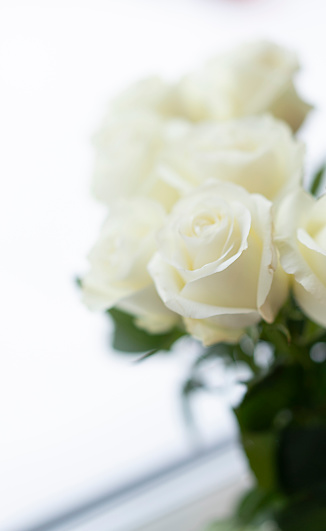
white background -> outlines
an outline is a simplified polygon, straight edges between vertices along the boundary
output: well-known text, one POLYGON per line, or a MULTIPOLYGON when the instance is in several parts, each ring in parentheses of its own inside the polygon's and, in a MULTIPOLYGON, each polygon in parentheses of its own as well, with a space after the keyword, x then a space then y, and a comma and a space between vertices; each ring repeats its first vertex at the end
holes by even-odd
MULTIPOLYGON (((85 256, 95 239, 105 211, 89 195, 92 159, 91 137, 101 118, 109 97, 136 79, 156 73, 173 78, 194 67, 204 59, 243 40, 269 38, 298 51, 303 69, 297 80, 301 93, 317 106, 301 135, 307 143, 307 172, 311 172, 326 154, 325 1, 321 0, 124 0, 2 1, 0 5, 0 193, 1 314, 0 349, 0 529, 8 529, 11 524, 27 524, 30 518, 45 516, 107 488, 114 487, 172 460, 190 453, 193 447, 183 423, 179 397, 180 384, 186 375, 191 356, 187 346, 173 357, 160 356, 140 365, 132 365, 131 358, 110 354, 108 321, 103 316, 90 314, 81 304, 73 279, 86 270, 85 256)), ((234 433, 234 422, 221 399, 214 397, 201 397, 195 405, 204 446, 234 433)))

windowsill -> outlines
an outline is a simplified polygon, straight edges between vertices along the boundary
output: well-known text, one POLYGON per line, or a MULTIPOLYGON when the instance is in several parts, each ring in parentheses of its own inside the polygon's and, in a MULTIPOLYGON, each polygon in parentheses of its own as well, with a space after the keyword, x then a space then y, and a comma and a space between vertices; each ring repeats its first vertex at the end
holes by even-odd
POLYGON ((219 445, 208 449, 191 458, 175 464, 150 476, 144 477, 136 483, 118 491, 105 494, 54 518, 33 526, 33 531, 145 531, 177 531, 181 530, 200 531, 210 522, 228 515, 242 492, 251 483, 246 461, 240 447, 228 440, 219 445))

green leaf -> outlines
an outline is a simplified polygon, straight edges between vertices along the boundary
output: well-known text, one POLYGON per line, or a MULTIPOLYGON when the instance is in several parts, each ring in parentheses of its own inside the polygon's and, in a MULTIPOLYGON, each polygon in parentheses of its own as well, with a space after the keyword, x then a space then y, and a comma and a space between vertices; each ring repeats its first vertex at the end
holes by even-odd
POLYGON ((244 335, 241 340, 241 344, 218 343, 206 348, 200 355, 195 362, 193 366, 194 372, 203 363, 211 359, 217 359, 215 358, 223 359, 225 365, 235 365, 239 362, 245 362, 255 375, 260 369, 255 364, 253 356, 254 346, 252 339, 249 335, 244 335))
POLYGON ((304 372, 300 364, 286 366, 277 366, 263 378, 250 384, 247 392, 242 402, 235 410, 241 432, 243 446, 249 461, 250 466, 257 479, 259 487, 266 490, 275 490, 278 484, 277 467, 278 432, 292 420, 292 408, 301 404, 303 398, 302 392, 304 377, 304 372))
POLYGON ((251 384, 242 402, 235 411, 240 427, 242 432, 265 431, 273 428, 275 419, 280 412, 300 403, 300 398, 304 373, 302 367, 298 364, 294 365, 282 366, 276 366, 263 378, 251 384))
POLYGON ((306 318, 305 323, 304 332, 302 340, 303 344, 306 345, 312 346, 314 343, 326 340, 326 329, 306 318))
POLYGON ((238 506, 237 513, 238 519, 245 524, 249 524, 253 522, 262 521, 274 518, 274 512, 284 506, 284 499, 278 492, 265 490, 258 487, 255 487, 245 495, 238 506))
POLYGON ((220 342, 209 347, 204 348, 202 352, 199 356, 194 363, 193 369, 195 369, 208 360, 215 359, 220 358, 218 359, 222 359, 227 363, 234 361, 234 357, 233 353, 234 349, 234 345, 229 344, 220 342))
POLYGON ((154 355, 159 351, 156 349, 154 349, 149 351, 143 354, 138 358, 135 361, 135 363, 140 363, 154 355))
POLYGON ((135 353, 144 352, 148 353, 146 357, 162 350, 169 350, 175 341, 176 341, 186 333, 184 331, 176 328, 165 334, 149 334, 144 330, 137 327, 134 322, 135 318, 131 315, 114 308, 113 309, 107 310, 114 322, 114 329, 112 345, 115 350, 127 353, 135 353))
POLYGON ((313 492, 309 493, 305 496, 290 502, 276 517, 276 520, 283 531, 325 531, 326 527, 326 492, 325 488, 318 494, 313 492))
POLYGON ((277 442, 274 432, 254 433, 247 432, 242 434, 242 442, 251 468, 256 478, 260 488, 266 490, 272 490, 276 488, 277 484, 276 456, 277 442))
POLYGON ((324 177, 326 168, 326 164, 323 164, 319 170, 316 173, 314 177, 310 186, 310 191, 312 195, 317 196, 322 184, 324 177))
POLYGON ((326 423, 319 425, 295 426, 292 425, 281 432, 278 456, 278 468, 280 471, 280 479, 283 489, 288 493, 292 494, 316 488, 319 485, 326 481, 326 423))
POLYGON ((261 326, 261 330, 260 339, 269 343, 273 346, 278 357, 287 357, 291 351, 291 335, 289 330, 284 324, 276 322, 272 324, 262 322, 261 326))
MULTIPOLYGON (((323 420, 326 421, 326 360, 318 363, 314 362, 311 370, 309 374, 309 378, 308 382, 312 401, 312 405, 313 409, 317 414, 319 416, 319 420, 323 420)), ((325 350, 326 348, 326 344, 324 344, 325 350)), ((315 344, 316 347, 319 344, 315 344)))
POLYGON ((240 520, 245 523, 249 523, 255 518, 257 514, 261 509, 264 504, 266 496, 266 492, 258 487, 256 487, 245 494, 237 508, 237 515, 240 520))

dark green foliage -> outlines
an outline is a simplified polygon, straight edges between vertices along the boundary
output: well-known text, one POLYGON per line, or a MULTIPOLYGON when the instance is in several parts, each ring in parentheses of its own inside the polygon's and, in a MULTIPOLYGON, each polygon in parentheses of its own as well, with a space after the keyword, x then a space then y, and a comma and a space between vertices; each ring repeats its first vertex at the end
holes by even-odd
POLYGON ((273 519, 275 512, 280 510, 284 506, 285 498, 279 493, 265 490, 259 487, 255 487, 247 493, 242 499, 237 510, 237 519, 245 525, 249 524, 253 522, 258 522, 273 519))
POLYGON ((311 492, 294 500, 290 500, 284 509, 276 514, 276 520, 279 526, 282 531, 326 531, 326 489, 324 488, 318 492, 311 492))
MULTIPOLYGON (((189 376, 182 389, 184 415, 193 428, 190 399, 194 393, 215 390, 210 379, 205 379, 205 369, 214 370, 214 363, 218 360, 223 360, 224 365, 232 367, 244 362, 250 368, 251 378, 245 383, 246 391, 241 402, 234 410, 240 430, 241 439, 250 467, 256 478, 256 486, 241 502, 235 519, 211 525, 211 531, 250 531, 261 529, 264 521, 273 521, 280 531, 326 531, 326 330, 308 319, 297 306, 291 295, 273 323, 262 322, 246 331, 238 344, 221 343, 203 349, 194 362, 189 376), (268 348, 269 362, 259 363, 257 352, 261 346, 268 348)), ((138 359, 143 360, 159 351, 167 351, 186 331, 177 328, 166 334, 150 334, 136 326, 134 317, 114 308, 109 313, 114 323, 113 346, 117 351, 142 355, 138 359)))
POLYGON ((324 163, 319 170, 318 170, 313 178, 310 188, 310 191, 312 195, 317 196, 320 191, 321 191, 321 187, 323 183, 325 175, 326 166, 324 163))
POLYGON ((235 411, 240 427, 243 432, 263 432, 273 427, 278 415, 282 411, 287 410, 301 402, 301 392, 304 375, 302 367, 299 364, 286 366, 277 366, 264 378, 249 387, 248 391, 239 407, 235 411))
POLYGON ((293 425, 289 426, 281 432, 279 445, 277 469, 279 470, 281 487, 289 494, 294 494, 307 491, 311 489, 317 489, 321 485, 326 484, 326 423, 319 425, 313 425, 303 426, 293 425))
POLYGON ((262 322, 247 331, 238 345, 218 344, 204 350, 194 364, 191 375, 184 388, 184 394, 188 396, 193 392, 209 389, 201 371, 206 363, 218 358, 231 366, 244 361, 252 370, 252 377, 246 384, 247 391, 235 411, 239 426, 241 439, 250 467, 256 478, 256 486, 243 500, 239 506, 236 520, 219 524, 215 529, 235 530, 258 529, 261 523, 268 520, 276 522, 280 531, 326 531, 326 330, 307 318, 298 307, 291 295, 272 325, 262 322), (272 362, 264 366, 257 365, 256 350, 262 342, 270 348, 272 362))
POLYGON ((113 320, 114 325, 114 329, 112 345, 115 350, 127 353, 147 353, 146 357, 160 351, 170 350, 171 346, 181 337, 186 333, 182 330, 177 328, 165 334, 150 334, 136 326, 134 320, 133 316, 116 309, 110 309, 108 312, 113 320))

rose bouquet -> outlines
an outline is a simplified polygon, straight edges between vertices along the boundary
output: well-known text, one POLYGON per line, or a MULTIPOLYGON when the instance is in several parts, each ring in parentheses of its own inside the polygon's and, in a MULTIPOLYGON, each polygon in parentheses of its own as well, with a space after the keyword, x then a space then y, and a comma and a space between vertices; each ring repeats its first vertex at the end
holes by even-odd
POLYGON ((309 192, 303 189, 304 145, 294 136, 311 107, 298 96, 293 79, 299 65, 294 54, 269 42, 247 45, 218 57, 172 85, 153 77, 137 84, 112 101, 102 126, 95 139, 96 159, 93 189, 97 198, 109 206, 109 215, 89 256, 90 268, 82 281, 84 301, 92 309, 109 311, 115 326, 113 344, 117 350, 143 353, 145 357, 161 350, 169 350, 176 340, 187 334, 200 341, 204 346, 185 388, 189 392, 205 386, 198 369, 207 359, 222 358, 227 363, 245 362, 252 370, 245 395, 235 410, 243 446, 256 479, 256 486, 243 500, 233 521, 215 525, 214 529, 248 529, 270 520, 274 529, 289 531, 326 531, 326 196, 321 196, 323 169, 312 180, 309 192), (269 364, 261 364, 259 354, 263 348, 269 351, 269 364))

